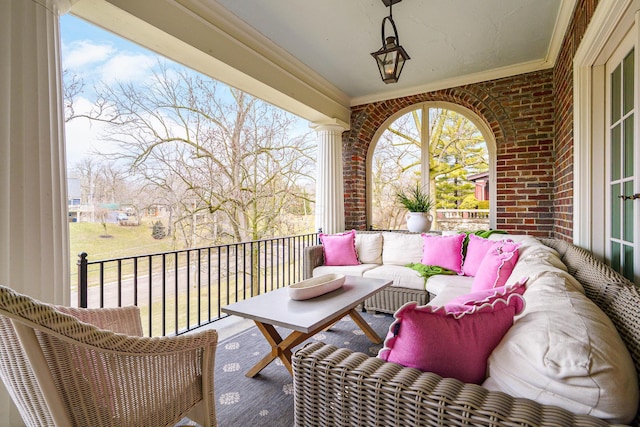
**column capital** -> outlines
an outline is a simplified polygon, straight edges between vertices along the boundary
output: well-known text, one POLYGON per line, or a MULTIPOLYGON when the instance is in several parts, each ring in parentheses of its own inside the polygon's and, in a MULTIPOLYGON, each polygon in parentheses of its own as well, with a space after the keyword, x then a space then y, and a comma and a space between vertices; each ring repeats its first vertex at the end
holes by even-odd
POLYGON ((337 119, 328 120, 324 121, 314 122, 310 124, 310 128, 316 131, 329 131, 338 132, 342 133, 350 128, 349 124, 337 119))
POLYGON ((66 14, 70 10, 73 5, 80 0, 33 0, 37 3, 59 16, 66 14))

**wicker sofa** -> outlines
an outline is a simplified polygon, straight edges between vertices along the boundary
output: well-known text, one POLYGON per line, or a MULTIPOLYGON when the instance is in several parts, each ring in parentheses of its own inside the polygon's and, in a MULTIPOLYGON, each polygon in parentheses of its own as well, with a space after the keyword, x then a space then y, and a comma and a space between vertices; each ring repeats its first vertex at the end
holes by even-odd
MULTIPOLYGON (((558 406, 544 405, 533 400, 513 397, 503 392, 493 391, 476 384, 466 384, 453 378, 443 378, 433 373, 405 367, 363 354, 319 343, 313 343, 297 351, 293 358, 295 409, 295 426, 384 426, 388 425, 423 426, 460 426, 465 425, 492 426, 605 426, 610 424, 604 420, 588 415, 578 415, 558 406)), ((635 285, 595 258, 590 252, 561 240, 543 239, 542 243, 555 250, 571 275, 580 282, 587 297, 592 301, 609 317, 629 351, 637 376, 640 371, 640 296, 635 285)), ((637 414, 631 425, 640 427, 640 418, 637 414)))
POLYGON ((324 266, 324 254, 322 245, 316 245, 305 248, 303 257, 304 261, 304 278, 307 279, 315 276, 332 273, 362 276, 366 277, 390 279, 394 280, 393 285, 376 294, 364 302, 364 308, 370 312, 378 312, 392 314, 406 302, 415 301, 421 304, 426 304, 430 297, 424 286, 424 279, 415 271, 403 265, 412 262, 420 262, 422 250, 414 244, 416 240, 420 246, 422 241, 419 233, 411 233, 404 231, 385 232, 375 231, 357 231, 356 240, 356 246, 360 249, 360 241, 369 237, 382 236, 383 246, 379 249, 381 253, 376 256, 379 260, 372 262, 365 262, 358 266, 324 266), (393 260, 385 257, 389 247, 396 248, 402 246, 402 254, 393 260), (396 238, 393 243, 390 238, 396 238))

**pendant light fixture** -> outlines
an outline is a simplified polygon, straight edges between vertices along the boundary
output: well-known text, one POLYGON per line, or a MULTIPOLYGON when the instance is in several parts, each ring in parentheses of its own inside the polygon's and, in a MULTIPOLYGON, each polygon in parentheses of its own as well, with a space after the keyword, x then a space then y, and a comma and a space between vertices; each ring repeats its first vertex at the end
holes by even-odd
POLYGON ((375 58, 383 82, 388 84, 397 82, 402 71, 405 61, 411 58, 400 44, 396 26, 393 20, 392 13, 392 5, 402 0, 382 0, 385 5, 389 7, 389 15, 383 19, 381 29, 382 47, 377 51, 370 54, 375 58), (391 24, 393 31, 393 36, 385 37, 385 25, 387 21, 391 24))

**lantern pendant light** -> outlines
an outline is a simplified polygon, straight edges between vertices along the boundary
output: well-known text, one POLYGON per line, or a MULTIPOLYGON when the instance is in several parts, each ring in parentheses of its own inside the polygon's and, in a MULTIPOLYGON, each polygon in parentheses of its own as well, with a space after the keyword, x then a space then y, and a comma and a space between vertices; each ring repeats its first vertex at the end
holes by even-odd
POLYGON ((397 82, 402 71, 405 61, 411 59, 404 48, 400 45, 399 38, 395 24, 392 17, 392 4, 400 0, 395 0, 386 1, 382 1, 389 6, 389 15, 383 19, 381 29, 382 47, 377 51, 370 54, 375 58, 383 82, 388 84, 397 82), (385 37, 385 24, 387 21, 391 24, 394 36, 385 37))

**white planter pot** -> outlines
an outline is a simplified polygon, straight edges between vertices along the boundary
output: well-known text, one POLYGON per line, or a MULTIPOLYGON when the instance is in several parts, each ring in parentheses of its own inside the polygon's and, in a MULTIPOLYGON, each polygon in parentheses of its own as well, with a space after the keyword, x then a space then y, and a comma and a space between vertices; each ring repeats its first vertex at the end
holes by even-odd
POLYGON ((433 218, 430 214, 421 212, 409 212, 406 216, 407 227, 410 232, 423 233, 430 231, 431 226, 433 218))

